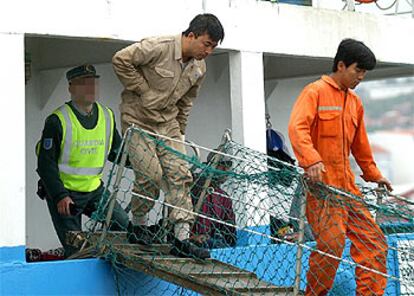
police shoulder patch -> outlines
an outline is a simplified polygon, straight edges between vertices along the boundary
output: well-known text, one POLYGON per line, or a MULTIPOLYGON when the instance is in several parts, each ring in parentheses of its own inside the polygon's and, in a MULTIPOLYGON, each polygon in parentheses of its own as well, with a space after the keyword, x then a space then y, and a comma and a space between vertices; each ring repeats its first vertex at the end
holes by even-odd
POLYGON ((53 139, 51 138, 44 138, 43 141, 43 148, 46 150, 50 150, 52 147, 53 143, 53 139))

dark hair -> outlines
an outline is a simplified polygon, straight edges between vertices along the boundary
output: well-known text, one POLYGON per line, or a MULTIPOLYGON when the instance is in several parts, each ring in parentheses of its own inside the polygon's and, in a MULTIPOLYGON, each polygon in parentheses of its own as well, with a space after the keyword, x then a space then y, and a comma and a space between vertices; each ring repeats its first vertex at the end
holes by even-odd
POLYGON ((182 33, 184 36, 188 36, 192 31, 196 37, 197 37, 206 33, 208 34, 212 41, 221 43, 224 38, 224 30, 221 23, 215 15, 207 13, 204 14, 199 14, 191 21, 189 26, 187 30, 182 33))
POLYGON ((340 61, 344 62, 345 66, 347 67, 356 62, 358 67, 365 70, 371 70, 375 68, 376 64, 376 59, 374 54, 363 42, 348 38, 341 41, 338 48, 334 61, 332 70, 335 72, 337 71, 337 66, 340 61))

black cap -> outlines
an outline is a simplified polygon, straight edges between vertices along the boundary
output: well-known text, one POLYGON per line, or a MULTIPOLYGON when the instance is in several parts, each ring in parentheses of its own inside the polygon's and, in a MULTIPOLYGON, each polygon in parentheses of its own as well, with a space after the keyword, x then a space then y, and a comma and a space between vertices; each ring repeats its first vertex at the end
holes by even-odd
POLYGON ((96 70, 94 66, 90 64, 83 64, 85 65, 78 66, 74 68, 73 68, 66 73, 66 77, 68 81, 70 81, 76 78, 82 78, 91 77, 98 78, 101 76, 97 75, 96 74, 96 70))

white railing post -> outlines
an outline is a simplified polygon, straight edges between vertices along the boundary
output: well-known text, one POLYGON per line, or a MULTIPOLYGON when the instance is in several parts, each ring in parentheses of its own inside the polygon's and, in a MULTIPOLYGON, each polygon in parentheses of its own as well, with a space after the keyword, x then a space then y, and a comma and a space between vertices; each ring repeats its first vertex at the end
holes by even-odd
POLYGON ((347 7, 348 11, 355 11, 355 1, 353 0, 347 0, 347 7))
MULTIPOLYGON (((301 276, 302 270, 302 264, 303 248, 305 228, 306 205, 306 194, 300 194, 300 203, 299 201, 300 209, 299 219, 298 232, 299 236, 298 237, 297 245, 296 262, 295 273, 294 296, 298 296, 300 291, 301 276)), ((301 183, 302 189, 305 185, 301 183)), ((306 190, 302 190, 303 193, 306 190)), ((294 194, 297 194, 298 190, 297 192, 294 194)), ((305 181, 300 181, 303 182, 305 181)))

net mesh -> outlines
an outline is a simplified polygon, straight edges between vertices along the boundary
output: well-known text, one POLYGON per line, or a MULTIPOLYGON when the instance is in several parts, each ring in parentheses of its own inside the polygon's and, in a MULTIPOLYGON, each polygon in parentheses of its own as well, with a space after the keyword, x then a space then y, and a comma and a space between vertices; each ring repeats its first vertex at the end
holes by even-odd
POLYGON ((347 295, 356 291, 362 295, 377 295, 386 285, 386 294, 414 295, 414 213, 413 202, 379 189, 361 187, 362 198, 323 184, 310 183, 304 177, 302 169, 248 148, 225 137, 220 146, 214 150, 187 143, 187 155, 182 141, 147 132, 132 126, 125 135, 118 162, 111 170, 106 191, 83 236, 76 235, 70 242, 83 250, 94 250, 96 255, 109 261, 113 267, 118 294, 127 295, 258 295, 300 295, 306 290, 308 295, 322 295, 330 290, 332 295, 347 295), (174 252, 180 235, 202 250, 209 250, 211 258, 206 259, 174 252), (128 212, 132 223, 122 231, 109 231, 117 221, 113 213, 116 203, 128 212), (200 151, 203 156, 209 154, 206 162, 200 161, 200 151))

